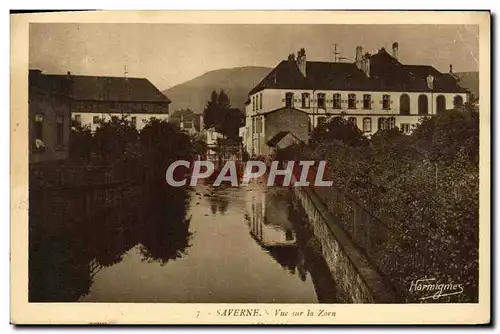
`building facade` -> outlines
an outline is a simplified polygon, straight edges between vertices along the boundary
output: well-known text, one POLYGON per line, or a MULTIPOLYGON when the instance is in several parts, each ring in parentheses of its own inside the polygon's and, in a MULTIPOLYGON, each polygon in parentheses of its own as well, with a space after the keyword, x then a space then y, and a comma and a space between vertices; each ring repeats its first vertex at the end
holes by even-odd
POLYGON ((41 71, 33 70, 29 70, 29 99, 28 103, 29 113, 28 117, 29 123, 29 164, 49 161, 62 160, 66 159, 68 155, 69 145, 69 138, 71 126, 71 101, 69 97, 68 82, 65 77, 49 76, 44 76, 41 71))
POLYGON ((458 84, 458 79, 453 73, 451 65, 449 73, 441 73, 431 66, 413 65, 402 64, 398 59, 398 43, 393 43, 392 56, 383 48, 373 55, 363 52, 362 47, 357 46, 354 63, 325 62, 307 61, 305 49, 301 49, 296 56, 292 54, 285 60, 280 62, 259 84, 250 91, 246 106, 246 123, 243 135, 246 149, 249 153, 257 155, 266 154, 269 149, 261 143, 266 142, 276 134, 272 128, 265 127, 271 115, 280 110, 294 110, 296 115, 302 113, 307 116, 305 122, 303 118, 281 122, 280 131, 291 131, 301 139, 301 134, 297 135, 289 126, 296 128, 300 125, 310 130, 334 117, 344 117, 355 124, 365 135, 370 136, 379 130, 396 127, 409 134, 422 117, 428 117, 448 109, 457 109, 468 101, 468 91, 458 84))
POLYGON ((71 75, 69 72, 67 78, 71 81, 71 91, 72 97, 71 110, 72 116, 74 121, 82 125, 88 125, 93 132, 99 126, 100 122, 108 120, 113 116, 125 116, 135 125, 138 130, 141 130, 149 119, 154 118, 168 121, 170 100, 156 87, 147 79, 143 78, 111 77, 71 75))

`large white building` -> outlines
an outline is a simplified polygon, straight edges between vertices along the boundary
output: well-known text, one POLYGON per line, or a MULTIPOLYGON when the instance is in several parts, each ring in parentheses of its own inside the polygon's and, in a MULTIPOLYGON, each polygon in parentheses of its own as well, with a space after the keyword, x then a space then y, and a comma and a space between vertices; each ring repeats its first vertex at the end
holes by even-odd
POLYGON ((146 78, 111 77, 72 75, 69 72, 67 76, 70 85, 71 97, 71 112, 73 120, 82 125, 88 125, 93 132, 99 125, 101 120, 108 120, 113 116, 120 116, 125 115, 136 127, 139 131, 143 128, 147 120, 154 118, 162 120, 168 120, 170 100, 156 87, 146 78))
POLYGON ((259 155, 268 153, 269 149, 266 143, 280 131, 292 131, 300 138, 307 141, 307 134, 315 127, 333 117, 343 116, 355 124, 365 135, 371 135, 380 129, 397 127, 407 133, 417 124, 422 116, 431 116, 447 109, 462 105, 468 100, 468 91, 459 85, 450 65, 450 73, 441 73, 432 66, 422 65, 405 65, 398 60, 398 43, 394 43, 391 55, 383 48, 373 55, 364 54, 361 45, 356 48, 354 63, 307 61, 304 49, 282 61, 255 87, 250 91, 246 106, 246 123, 243 138, 244 145, 249 153, 259 155), (307 127, 297 128, 300 133, 288 128, 291 124, 289 118, 294 117, 298 118, 297 122, 304 122, 304 117, 295 117, 304 112, 309 120, 307 127))

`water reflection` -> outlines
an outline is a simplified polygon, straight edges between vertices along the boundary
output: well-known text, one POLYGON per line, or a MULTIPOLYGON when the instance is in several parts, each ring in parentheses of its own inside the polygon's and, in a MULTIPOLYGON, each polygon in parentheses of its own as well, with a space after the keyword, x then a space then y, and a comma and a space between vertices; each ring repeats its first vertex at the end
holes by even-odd
MULTIPOLYGON (((271 302, 296 303, 337 302, 342 301, 319 250, 314 247, 314 241, 302 212, 295 206, 288 188, 267 188, 261 181, 245 187, 199 185, 193 188, 143 187, 131 190, 126 202, 119 207, 94 208, 90 214, 75 211, 59 214, 57 219, 43 209, 44 200, 39 196, 35 206, 30 206, 30 301, 144 302, 246 302, 250 303, 271 302)), ((66 194, 64 198, 70 201, 78 201, 80 197, 66 194)))
POLYGON ((62 201, 60 197, 64 197, 71 202, 64 206, 72 208, 83 206, 69 205, 86 199, 70 194, 39 193, 32 192, 29 218, 30 222, 29 273, 29 301, 73 301, 88 293, 94 277, 103 268, 111 267, 121 263, 126 252, 138 244, 144 261, 157 262, 163 265, 186 254, 191 236, 189 229, 189 220, 186 215, 190 194, 187 189, 165 187, 135 189, 133 194, 119 207, 95 207, 88 211, 64 211, 61 206, 57 209, 63 213, 56 217, 47 213, 47 209, 51 209, 49 203, 62 201))

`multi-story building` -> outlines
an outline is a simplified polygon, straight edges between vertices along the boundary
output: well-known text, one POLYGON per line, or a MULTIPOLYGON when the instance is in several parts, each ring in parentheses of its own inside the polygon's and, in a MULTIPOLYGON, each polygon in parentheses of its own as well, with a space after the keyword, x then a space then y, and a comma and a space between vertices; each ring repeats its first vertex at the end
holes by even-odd
POLYGON ((301 49, 296 56, 292 54, 285 60, 280 62, 259 84, 250 91, 246 106, 246 123, 243 138, 244 145, 250 154, 265 155, 272 151, 266 143, 281 131, 290 131, 299 139, 307 142, 309 132, 315 127, 333 117, 345 117, 368 136, 381 129, 397 127, 408 134, 423 116, 431 116, 445 110, 462 106, 468 99, 468 92, 458 84, 457 77, 453 74, 451 64, 449 73, 441 73, 432 66, 422 65, 405 65, 398 60, 398 43, 393 43, 392 55, 382 48, 375 54, 364 53, 361 46, 356 47, 355 63, 307 61, 305 49, 301 49))
POLYGON ((63 160, 68 156, 69 142, 69 137, 71 126, 71 115, 68 80, 63 76, 46 76, 41 74, 41 71, 31 70, 29 72, 29 163, 34 163, 59 160, 63 160))
POLYGON ((73 120, 83 125, 89 125, 93 131, 98 127, 101 120, 107 120, 114 116, 119 116, 126 115, 138 130, 142 129, 148 119, 155 118, 168 121, 170 100, 156 87, 147 78, 110 77, 92 76, 72 75, 68 72, 68 77, 71 83, 71 87, 72 101, 71 108, 73 120))

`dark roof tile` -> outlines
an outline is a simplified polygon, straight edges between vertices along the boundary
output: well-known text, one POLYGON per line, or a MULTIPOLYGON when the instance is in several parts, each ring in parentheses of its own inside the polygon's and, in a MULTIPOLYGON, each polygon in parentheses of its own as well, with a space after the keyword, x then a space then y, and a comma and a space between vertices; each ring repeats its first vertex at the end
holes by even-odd
POLYGON ((419 65, 404 65, 385 51, 385 49, 381 49, 378 53, 370 56, 370 73, 369 77, 353 63, 340 63, 308 61, 306 65, 306 77, 303 76, 294 60, 285 60, 280 62, 263 80, 250 91, 249 96, 265 88, 283 89, 302 89, 335 90, 382 91, 425 92, 429 91, 459 93, 468 91, 460 86, 455 78, 449 74, 443 74, 431 66, 419 65), (434 88, 430 89, 427 84, 427 77, 430 73, 434 78, 434 88))

